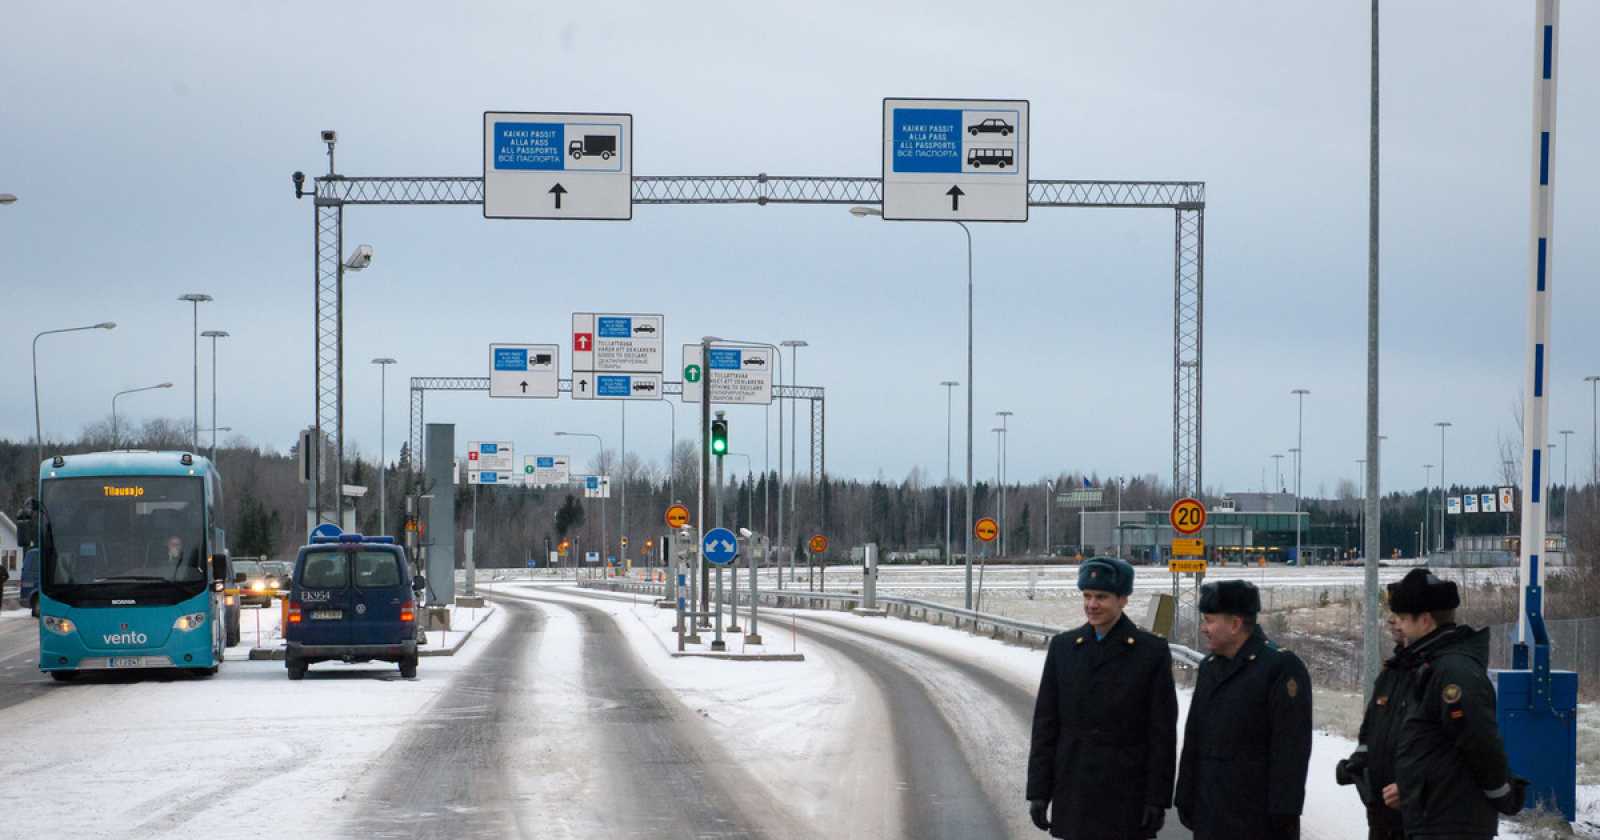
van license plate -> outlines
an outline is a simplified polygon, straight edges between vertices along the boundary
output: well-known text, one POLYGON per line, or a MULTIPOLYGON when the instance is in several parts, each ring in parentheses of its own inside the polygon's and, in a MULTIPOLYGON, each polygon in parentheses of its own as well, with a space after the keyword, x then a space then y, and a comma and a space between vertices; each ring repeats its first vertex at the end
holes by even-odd
POLYGON ((113 658, 109 659, 109 667, 115 668, 126 667, 142 667, 142 657, 132 657, 130 658, 113 658))
POLYGON ((336 620, 342 618, 342 611, 338 610, 317 610, 312 612, 311 618, 315 620, 329 619, 336 620))

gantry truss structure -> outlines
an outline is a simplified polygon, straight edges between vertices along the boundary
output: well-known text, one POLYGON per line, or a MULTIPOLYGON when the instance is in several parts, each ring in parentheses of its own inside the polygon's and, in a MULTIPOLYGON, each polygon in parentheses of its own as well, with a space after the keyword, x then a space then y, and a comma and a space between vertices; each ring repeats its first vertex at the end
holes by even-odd
MULTIPOLYGON (((1117 181, 1029 180, 1029 207, 1132 208, 1175 210, 1173 425, 1173 488, 1180 495, 1193 495, 1201 489, 1203 374, 1203 247, 1204 183, 1180 181, 1117 181)), ((312 191, 303 192, 297 179, 296 194, 313 196, 316 216, 316 425, 334 452, 336 469, 331 477, 319 474, 314 492, 318 521, 337 521, 343 501, 336 491, 343 477, 342 223, 344 207, 362 205, 482 205, 484 189, 483 177, 347 177, 332 173, 315 179, 312 191)), ((882 179, 874 177, 759 176, 633 176, 632 202, 637 205, 756 204, 882 205, 882 179)), ((813 481, 826 474, 821 470, 823 429, 819 388, 813 406, 813 481)), ((414 388, 412 450, 420 453, 420 397, 414 388)))
MULTIPOLYGON (((410 381, 410 425, 407 457, 402 459, 400 468, 410 473, 422 471, 422 464, 411 455, 425 452, 423 437, 425 428, 424 401, 426 391, 470 391, 487 392, 490 388, 489 377, 412 377, 410 381)), ((774 385, 772 389, 773 398, 778 401, 781 409, 783 400, 808 400, 810 404, 811 430, 811 479, 814 484, 818 476, 825 475, 824 417, 825 413, 825 396, 823 387, 784 385, 774 385)), ((668 399, 682 396, 682 381, 663 381, 662 398, 668 399)), ((558 393, 571 393, 571 379, 558 379, 558 393)), ((600 403, 610 402, 606 400, 594 400, 600 403)))

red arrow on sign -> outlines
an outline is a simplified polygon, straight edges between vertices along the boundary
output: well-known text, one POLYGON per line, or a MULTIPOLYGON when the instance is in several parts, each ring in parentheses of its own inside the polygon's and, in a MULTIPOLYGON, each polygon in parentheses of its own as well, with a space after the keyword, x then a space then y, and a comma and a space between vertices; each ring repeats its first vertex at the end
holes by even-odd
POLYGON ((577 351, 588 351, 592 344, 592 334, 586 333, 576 333, 574 336, 574 349, 577 351))

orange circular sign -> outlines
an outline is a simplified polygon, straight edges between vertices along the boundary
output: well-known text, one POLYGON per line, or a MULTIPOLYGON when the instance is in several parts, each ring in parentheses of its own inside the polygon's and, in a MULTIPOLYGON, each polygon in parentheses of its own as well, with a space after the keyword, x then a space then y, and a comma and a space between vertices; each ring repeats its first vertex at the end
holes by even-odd
POLYGON ((1190 535, 1198 532, 1204 527, 1206 519, 1206 509, 1198 500, 1191 498, 1183 498, 1174 503, 1169 512, 1169 520, 1174 530, 1179 534, 1190 535))
POLYGON ((689 522, 689 511, 684 505, 678 504, 674 504, 667 509, 665 516, 665 520, 668 525, 673 528, 678 528, 683 526, 689 522))
POLYGON ((974 528, 974 533, 977 538, 984 542, 988 542, 994 540, 998 534, 998 525, 994 519, 985 517, 976 522, 974 528))
POLYGON ((819 554, 823 552, 827 549, 828 542, 825 536, 817 535, 811 538, 809 543, 810 549, 814 554, 819 554))

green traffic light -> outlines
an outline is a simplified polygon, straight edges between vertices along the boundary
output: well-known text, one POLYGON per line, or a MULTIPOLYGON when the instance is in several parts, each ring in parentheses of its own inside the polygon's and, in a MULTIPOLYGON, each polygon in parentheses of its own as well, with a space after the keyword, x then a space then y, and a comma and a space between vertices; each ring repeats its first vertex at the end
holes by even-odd
POLYGON ((726 454, 728 450, 728 425, 726 420, 714 420, 711 426, 711 452, 715 455, 721 456, 726 454))

